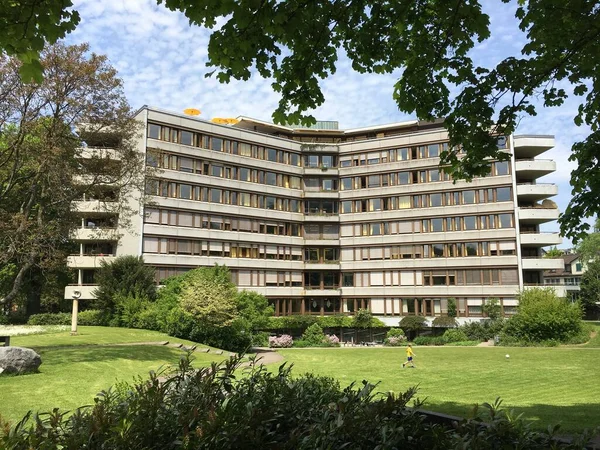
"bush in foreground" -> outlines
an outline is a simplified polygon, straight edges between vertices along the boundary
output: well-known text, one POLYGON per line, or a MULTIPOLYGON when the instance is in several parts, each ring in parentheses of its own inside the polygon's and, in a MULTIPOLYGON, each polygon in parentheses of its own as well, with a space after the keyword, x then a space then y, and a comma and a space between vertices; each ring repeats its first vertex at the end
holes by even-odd
MULTIPOLYGON (((367 382, 342 388, 335 379, 308 374, 293 378, 288 367, 284 365, 271 372, 263 366, 251 364, 244 376, 239 376, 241 358, 233 358, 225 363, 196 371, 184 357, 177 371, 165 380, 160 379, 161 374, 152 373, 148 380, 140 380, 133 386, 122 384, 100 394, 93 405, 78 409, 70 416, 57 410, 35 416, 29 414, 11 429, 0 426, 0 448, 11 449, 31 448, 94 449, 225 449, 244 448, 293 450, 324 449, 456 449, 460 448, 479 449, 524 448, 535 450, 548 448, 581 449, 588 436, 581 436, 569 445, 552 439, 558 428, 551 429, 548 433, 531 431, 523 420, 499 409, 500 402, 480 408, 489 414, 450 426, 428 423, 420 411, 408 407, 416 391, 414 387, 402 394, 376 394, 378 387, 367 382), (488 425, 482 424, 482 419, 490 420, 488 425)), ((423 404, 416 400, 413 405, 420 408, 423 404)))

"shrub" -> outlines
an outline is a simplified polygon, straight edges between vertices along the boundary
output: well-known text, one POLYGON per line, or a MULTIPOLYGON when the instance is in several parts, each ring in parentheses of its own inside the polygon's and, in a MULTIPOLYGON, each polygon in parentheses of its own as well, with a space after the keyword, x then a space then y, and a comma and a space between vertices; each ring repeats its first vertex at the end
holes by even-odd
POLYGON ((401 345, 406 342, 406 337, 403 330, 399 328, 392 328, 386 333, 386 337, 384 341, 384 345, 389 346, 397 346, 401 345))
POLYGON ((146 298, 152 301, 156 298, 155 272, 153 267, 145 265, 142 257, 130 256, 121 256, 109 263, 102 261, 100 269, 97 271, 96 280, 98 284, 98 288, 94 291, 96 298, 92 303, 95 308, 114 313, 116 309, 115 299, 131 296, 146 298))
POLYGON ((432 346, 441 346, 446 344, 447 342, 443 336, 420 336, 415 338, 412 342, 416 345, 427 346, 427 345, 432 346))
MULTIPOLYGON (((31 315, 27 323, 30 325, 71 325, 72 315, 71 313, 44 313, 40 314, 31 315)), ((106 326, 108 322, 108 317, 102 311, 96 310, 87 310, 78 312, 78 325, 85 326, 106 326)))
POLYGON ((423 316, 406 316, 401 319, 399 326, 406 333, 414 332, 418 334, 418 332, 425 328, 427 321, 423 316))
POLYGON ((42 313, 40 314, 35 314, 30 316, 26 324, 33 325, 70 325, 72 316, 70 313, 42 313))
POLYGON ((78 312, 78 324, 84 326, 107 326, 109 317, 102 311, 98 310, 87 310, 78 312))
POLYGON ((459 327, 467 336, 469 340, 473 340, 484 341, 492 339, 501 334, 506 322, 503 320, 492 321, 486 320, 481 322, 469 322, 459 327))
POLYGON ((266 332, 257 332, 252 335, 252 346, 255 347, 265 347, 269 346, 269 334, 266 332))
POLYGON ((433 327, 444 328, 453 328, 458 326, 458 323, 454 317, 444 316, 435 317, 432 323, 433 327))
POLYGON ((391 336, 393 337, 389 337, 384 340, 384 345, 389 346, 401 346, 405 344, 407 340, 405 336, 391 336))
POLYGON ((272 336, 268 337, 269 347, 276 348, 291 348, 294 342, 291 336, 289 335, 283 335, 276 337, 272 336))
POLYGON ((448 317, 454 317, 454 319, 457 315, 457 308, 456 299, 454 298, 448 298, 447 301, 447 313, 448 317))
POLYGON ((306 342, 310 345, 319 345, 324 343, 325 337, 323 330, 319 324, 316 323, 309 326, 305 331, 302 336, 302 340, 306 342))
MULTIPOLYGON (((306 315, 291 315, 293 316, 274 317, 270 317, 267 322, 265 329, 270 330, 305 329, 312 324, 317 323, 324 329, 329 328, 355 328, 354 318, 349 316, 339 315, 321 317, 306 315)), ((382 321, 377 318, 373 317, 370 324, 367 328, 381 328, 386 326, 382 321)))
POLYGON ((330 335, 325 335, 325 343, 329 345, 330 346, 338 346, 340 345, 340 341, 338 337, 334 334, 330 335))
POLYGON ((508 320, 504 330, 505 335, 524 342, 541 342, 551 340, 565 342, 582 332, 582 313, 580 305, 568 303, 565 299, 557 297, 553 289, 549 288, 534 288, 523 291, 519 296, 519 305, 518 312, 508 320))
POLYGON ((373 317, 371 312, 367 309, 361 309, 363 308, 357 310, 354 315, 353 326, 357 328, 369 328, 371 324, 373 317))
POLYGON ((500 302, 498 298, 492 297, 493 298, 488 298, 482 306, 482 312, 488 317, 492 320, 497 320, 502 317, 502 308, 500 302))
POLYGON ((174 448, 207 449, 267 448, 285 450, 302 450, 350 448, 354 449, 431 448, 449 449, 462 448, 526 448, 532 450, 571 448, 584 448, 591 434, 574 436, 571 442, 556 440, 553 435, 559 429, 550 427, 548 432, 536 432, 522 419, 500 409, 500 401, 478 408, 476 418, 451 424, 434 424, 425 420, 419 410, 424 402, 414 399, 416 387, 401 394, 379 394, 377 386, 367 382, 342 389, 336 379, 308 374, 293 377, 290 366, 281 365, 278 370, 271 370, 259 364, 251 364, 244 376, 239 376, 241 358, 235 357, 222 364, 215 363, 209 368, 194 370, 188 359, 183 359, 177 371, 165 379, 165 373, 151 373, 149 379, 140 379, 133 385, 123 383, 100 393, 92 405, 78 409, 69 415, 57 409, 37 415, 29 414, 10 430, 8 426, 0 426, 0 448, 81 449, 159 449, 174 448))
POLYGON ((469 339, 468 337, 462 329, 457 328, 454 328, 446 330, 443 336, 447 343, 452 343, 466 341, 470 340, 469 339))

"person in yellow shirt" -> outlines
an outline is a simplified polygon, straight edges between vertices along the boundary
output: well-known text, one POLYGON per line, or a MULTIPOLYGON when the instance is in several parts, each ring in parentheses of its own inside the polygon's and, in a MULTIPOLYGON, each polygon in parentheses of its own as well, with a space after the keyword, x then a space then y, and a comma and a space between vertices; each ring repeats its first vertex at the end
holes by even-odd
POLYGON ((406 349, 407 361, 404 363, 402 365, 403 369, 406 365, 406 364, 410 364, 412 368, 416 368, 413 361, 413 357, 416 356, 412 349, 412 345, 410 344, 409 343, 406 349))

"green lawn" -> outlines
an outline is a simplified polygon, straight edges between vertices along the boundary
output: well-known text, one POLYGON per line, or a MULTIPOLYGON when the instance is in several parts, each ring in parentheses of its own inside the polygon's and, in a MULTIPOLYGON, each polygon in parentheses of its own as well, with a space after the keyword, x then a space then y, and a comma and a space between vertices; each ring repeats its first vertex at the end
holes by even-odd
MULTIPOLYGON (((12 421, 18 420, 29 410, 45 411, 57 407, 68 410, 91 403, 98 392, 111 386, 117 381, 132 381, 136 375, 146 376, 150 370, 158 370, 161 366, 176 365, 185 352, 176 348, 165 346, 119 346, 110 344, 167 341, 193 345, 193 342, 173 338, 161 333, 143 330, 96 327, 80 327, 80 335, 71 337, 69 332, 23 336, 17 336, 11 339, 11 345, 34 348, 43 358, 39 373, 17 376, 0 376, 0 413, 5 418, 12 421)), ((219 361, 225 359, 226 355, 194 353, 196 367, 205 366, 215 360, 219 361)))
POLYGON ((504 406, 523 414, 527 418, 533 420, 535 428, 544 428, 549 424, 561 423, 563 432, 573 432, 600 425, 600 384, 597 379, 600 366, 600 349, 583 347, 573 348, 431 347, 415 347, 417 369, 402 369, 401 364, 405 358, 404 348, 289 349, 279 351, 289 363, 293 363, 295 374, 310 372, 337 378, 344 386, 354 381, 381 382, 378 389, 383 392, 389 391, 402 392, 411 386, 419 385, 419 398, 426 399, 426 409, 462 416, 469 416, 475 404, 494 401, 498 397, 502 398, 504 406), (508 352, 510 359, 504 358, 508 352))

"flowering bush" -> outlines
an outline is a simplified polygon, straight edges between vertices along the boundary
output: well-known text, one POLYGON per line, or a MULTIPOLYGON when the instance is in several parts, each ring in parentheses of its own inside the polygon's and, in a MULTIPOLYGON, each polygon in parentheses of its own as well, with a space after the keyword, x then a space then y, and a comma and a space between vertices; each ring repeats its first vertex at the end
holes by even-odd
POLYGON ((293 338, 289 335, 282 335, 277 337, 273 336, 269 336, 269 347, 276 348, 288 348, 292 347, 293 343, 293 338))
POLYGON ((398 346, 402 345, 407 339, 402 329, 398 328, 392 328, 387 332, 385 342, 384 340, 384 345, 391 346, 398 346))
POLYGON ((404 336, 395 336, 391 337, 385 339, 384 345, 389 346, 399 346, 406 342, 406 337, 404 336))
POLYGON ((325 342, 332 346, 339 346, 340 341, 338 337, 334 334, 330 335, 325 335, 325 342))

